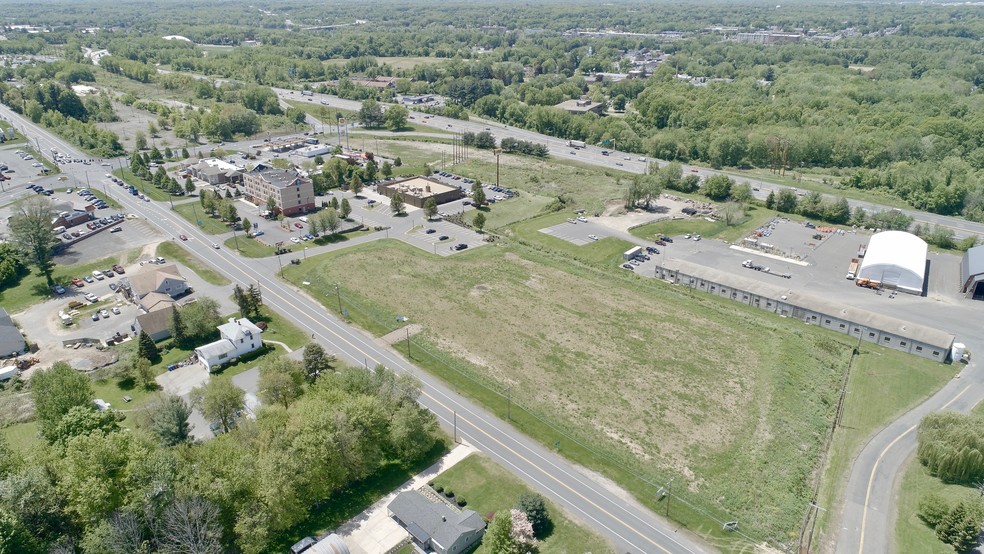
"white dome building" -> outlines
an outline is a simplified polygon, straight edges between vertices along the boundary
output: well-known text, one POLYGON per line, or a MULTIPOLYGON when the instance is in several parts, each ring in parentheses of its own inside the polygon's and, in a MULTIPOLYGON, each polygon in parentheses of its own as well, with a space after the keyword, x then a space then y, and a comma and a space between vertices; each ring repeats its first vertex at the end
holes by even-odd
POLYGON ((865 278, 882 283, 883 287, 918 295, 922 294, 924 286, 927 257, 927 243, 913 234, 900 231, 885 231, 873 235, 870 241, 858 275, 858 279, 865 278))

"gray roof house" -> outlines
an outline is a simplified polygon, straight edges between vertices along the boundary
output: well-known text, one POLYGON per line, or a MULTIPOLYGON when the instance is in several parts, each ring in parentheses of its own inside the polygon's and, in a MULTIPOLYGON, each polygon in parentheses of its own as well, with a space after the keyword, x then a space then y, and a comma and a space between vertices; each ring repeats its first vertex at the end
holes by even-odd
POLYGON ((399 493, 388 506, 389 514, 408 531, 417 545, 425 549, 429 549, 438 554, 457 554, 468 550, 481 539, 485 531, 485 523, 481 516, 472 510, 459 511, 438 498, 429 498, 417 490, 412 490, 399 493))
POLYGON ((961 262, 961 291, 967 298, 984 300, 984 245, 971 248, 967 250, 961 262))
POLYGON ((16 326, 4 308, 0 308, 0 358, 4 358, 10 356, 17 356, 27 352, 27 345, 20 331, 16 326))

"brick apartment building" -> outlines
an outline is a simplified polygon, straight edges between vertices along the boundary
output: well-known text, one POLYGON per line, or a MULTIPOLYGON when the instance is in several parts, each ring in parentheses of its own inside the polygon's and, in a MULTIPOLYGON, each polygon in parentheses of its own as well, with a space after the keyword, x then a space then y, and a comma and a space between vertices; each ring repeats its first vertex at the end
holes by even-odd
POLYGON ((302 176, 295 170, 289 170, 279 169, 262 164, 258 165, 243 175, 243 183, 244 193, 248 200, 260 206, 265 206, 268 198, 272 196, 276 203, 275 211, 288 216, 292 216, 309 212, 315 210, 315 198, 312 181, 302 176))

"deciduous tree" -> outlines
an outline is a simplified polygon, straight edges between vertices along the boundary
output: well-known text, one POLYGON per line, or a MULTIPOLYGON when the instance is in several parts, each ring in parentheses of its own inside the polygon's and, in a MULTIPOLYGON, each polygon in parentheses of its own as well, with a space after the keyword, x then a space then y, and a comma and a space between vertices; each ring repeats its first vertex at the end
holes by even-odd
POLYGON ((261 367, 258 386, 260 399, 267 404, 281 404, 285 409, 303 393, 304 369, 300 363, 285 357, 278 357, 261 367))
POLYGON ((395 192, 391 198, 390 207, 392 212, 397 215, 404 213, 404 209, 405 205, 403 196, 400 192, 395 192))
POLYGON ((151 430, 158 438, 164 446, 173 446, 190 440, 190 426, 188 420, 191 414, 191 408, 180 396, 167 395, 151 407, 149 416, 151 430))
POLYGON ((245 406, 245 395, 244 391, 232 383, 230 379, 214 376, 205 386, 195 388, 191 392, 192 404, 200 409, 205 418, 211 421, 217 421, 222 425, 223 431, 228 432, 234 424, 236 413, 245 406))
POLYGON ((52 230, 51 223, 53 218, 53 214, 50 202, 44 198, 37 197, 29 199, 18 206, 14 214, 9 221, 10 237, 15 246, 25 253, 26 257, 32 262, 45 277, 48 285, 53 285, 52 275, 54 266, 52 259, 54 246, 58 241, 52 230))
POLYGON ((89 379, 64 362, 54 362, 50 368, 35 372, 30 381, 30 395, 35 407, 35 416, 39 424, 41 434, 50 442, 54 441, 57 427, 62 417, 75 407, 92 407, 93 393, 89 379))

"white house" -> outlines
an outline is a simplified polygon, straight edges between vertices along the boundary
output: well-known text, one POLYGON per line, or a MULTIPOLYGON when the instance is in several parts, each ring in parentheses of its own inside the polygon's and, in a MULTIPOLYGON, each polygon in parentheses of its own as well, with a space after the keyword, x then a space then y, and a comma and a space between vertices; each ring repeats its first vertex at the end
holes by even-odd
POLYGON ((230 318, 228 323, 217 326, 220 333, 220 339, 214 342, 202 346, 195 349, 196 356, 205 368, 210 372, 248 353, 259 349, 263 344, 261 336, 261 330, 249 320, 244 318, 238 319, 230 318))

